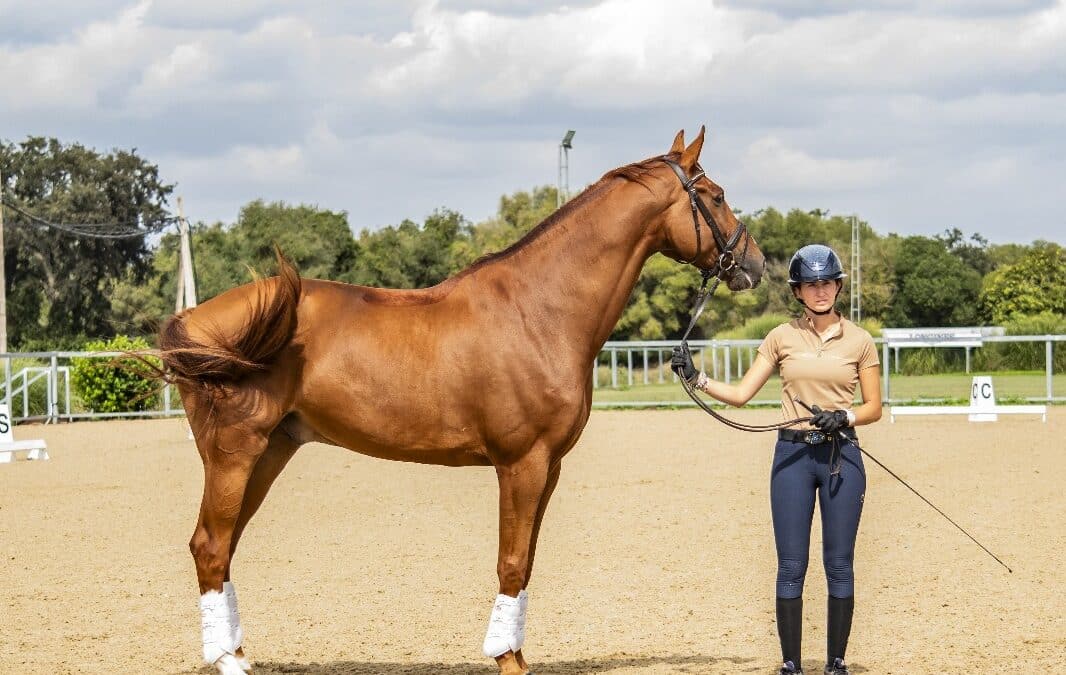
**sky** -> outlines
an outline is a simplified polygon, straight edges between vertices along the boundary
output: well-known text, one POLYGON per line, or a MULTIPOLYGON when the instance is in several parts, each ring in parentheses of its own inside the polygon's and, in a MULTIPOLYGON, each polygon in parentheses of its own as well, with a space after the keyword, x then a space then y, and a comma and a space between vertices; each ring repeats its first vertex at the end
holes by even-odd
POLYGON ((175 185, 190 220, 236 222, 241 206, 260 197, 347 212, 353 231, 422 220, 437 208, 450 208, 476 223, 495 214, 501 195, 557 182, 559 142, 568 128, 576 131, 569 159, 572 193, 615 167, 665 153, 678 129, 691 136, 707 125, 702 163, 735 208, 748 212, 769 206, 859 215, 880 233, 936 235, 953 226, 996 243, 1066 240, 1061 196, 1066 184, 1066 0, 612 0, 561 2, 545 0, 369 0, 361 2, 258 0, 0 0, 0 138, 15 143, 29 136, 51 136, 103 150, 134 148, 175 185))

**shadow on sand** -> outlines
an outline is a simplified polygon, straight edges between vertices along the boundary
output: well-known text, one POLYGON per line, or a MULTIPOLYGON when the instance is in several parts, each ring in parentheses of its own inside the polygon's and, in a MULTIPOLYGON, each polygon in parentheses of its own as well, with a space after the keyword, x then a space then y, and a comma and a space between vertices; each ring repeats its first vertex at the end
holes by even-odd
MULTIPOLYGON (((702 675, 733 673, 751 673, 759 675, 769 675, 775 671, 772 663, 768 664, 766 659, 698 655, 682 656, 630 656, 622 654, 597 658, 540 662, 532 664, 535 675, 575 675, 605 673, 625 669, 639 669, 666 666, 672 666, 675 673, 702 675)), ((483 663, 412 663, 339 661, 330 663, 305 663, 253 662, 254 675, 298 674, 303 675, 497 675, 498 671, 494 665, 483 663)), ((849 668, 854 674, 870 672, 865 666, 849 663, 849 668)), ((804 661, 807 672, 821 672, 821 664, 804 661)), ((205 667, 196 672, 204 675, 213 675, 215 670, 205 667)))
MULTIPOLYGON (((537 662, 531 665, 537 675, 576 675, 590 673, 608 673, 615 670, 648 668, 656 666, 675 666, 674 672, 695 674, 737 672, 761 673, 767 670, 765 664, 750 658, 696 655, 684 656, 629 656, 624 654, 588 659, 537 662)), ((318 675, 496 675, 498 669, 490 663, 406 663, 341 661, 329 663, 295 663, 253 662, 253 673, 258 675, 295 674, 318 675)), ((200 672, 205 674, 213 672, 203 668, 200 672)))

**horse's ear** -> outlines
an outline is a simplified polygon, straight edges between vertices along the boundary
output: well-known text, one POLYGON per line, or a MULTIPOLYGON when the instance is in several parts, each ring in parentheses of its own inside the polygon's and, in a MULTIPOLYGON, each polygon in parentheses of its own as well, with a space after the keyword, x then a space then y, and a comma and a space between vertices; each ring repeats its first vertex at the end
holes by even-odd
POLYGON ((684 130, 682 129, 676 135, 668 154, 678 154, 682 153, 685 147, 684 138, 684 130))
POLYGON ((693 142, 681 153, 680 164, 687 171, 691 171, 698 161, 704 143, 705 133, 705 126, 701 126, 699 134, 693 142))

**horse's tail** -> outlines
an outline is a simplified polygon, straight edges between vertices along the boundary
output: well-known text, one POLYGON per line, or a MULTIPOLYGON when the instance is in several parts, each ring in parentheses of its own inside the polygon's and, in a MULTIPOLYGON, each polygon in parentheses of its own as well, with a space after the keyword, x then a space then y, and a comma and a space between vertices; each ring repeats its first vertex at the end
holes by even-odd
POLYGON ((295 332, 297 320, 297 306, 301 293, 301 279, 295 267, 284 258, 277 247, 278 277, 254 280, 254 298, 236 330, 210 329, 197 322, 197 332, 204 333, 204 337, 194 338, 189 335, 187 321, 196 308, 173 315, 161 329, 158 342, 159 356, 163 363, 164 379, 193 388, 207 387, 236 381, 249 374, 266 369, 275 355, 290 342, 295 332))

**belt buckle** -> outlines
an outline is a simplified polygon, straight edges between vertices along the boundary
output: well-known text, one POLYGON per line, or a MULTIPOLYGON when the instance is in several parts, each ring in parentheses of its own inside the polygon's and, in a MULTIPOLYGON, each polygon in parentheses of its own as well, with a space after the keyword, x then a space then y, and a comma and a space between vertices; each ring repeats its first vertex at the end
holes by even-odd
POLYGON ((814 430, 809 430, 804 433, 803 440, 805 443, 814 445, 824 443, 827 439, 826 434, 820 431, 814 430))

